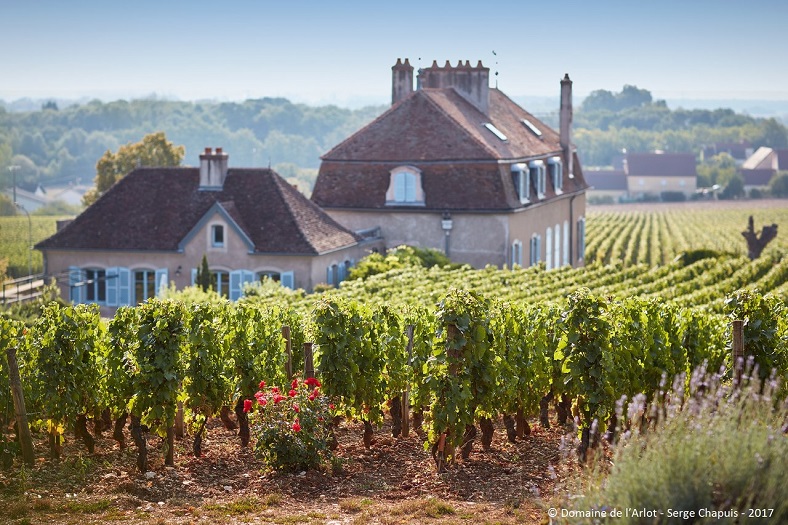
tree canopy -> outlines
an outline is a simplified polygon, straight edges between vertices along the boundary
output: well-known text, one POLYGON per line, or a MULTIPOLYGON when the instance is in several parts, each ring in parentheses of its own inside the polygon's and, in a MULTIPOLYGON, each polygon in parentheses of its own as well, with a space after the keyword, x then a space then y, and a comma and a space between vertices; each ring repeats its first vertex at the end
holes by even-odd
POLYGON ((164 132, 156 132, 144 136, 140 142, 130 143, 120 147, 116 153, 107 150, 99 160, 96 166, 95 188, 84 195, 83 201, 85 205, 90 205, 124 176, 135 168, 146 166, 178 166, 182 162, 186 149, 182 146, 176 146, 167 140, 164 132))

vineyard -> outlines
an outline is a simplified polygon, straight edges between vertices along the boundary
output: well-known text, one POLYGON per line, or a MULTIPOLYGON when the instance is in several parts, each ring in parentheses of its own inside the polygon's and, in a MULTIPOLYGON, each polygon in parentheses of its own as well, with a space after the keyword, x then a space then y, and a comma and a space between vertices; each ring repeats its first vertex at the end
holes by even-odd
MULTIPOLYGON (((10 277, 20 277, 28 275, 28 260, 30 253, 30 236, 34 245, 55 233, 57 218, 49 216, 40 217, 30 216, 30 223, 24 215, 14 217, 0 217, 0 258, 6 258, 8 262, 7 272, 10 277)), ((42 254, 34 249, 32 255, 32 274, 42 273, 43 268, 42 254)))
MULTIPOLYGON (((604 434, 611 443, 621 428, 621 413, 644 413, 672 385, 677 397, 693 396, 704 369, 728 382, 737 381, 733 356, 732 320, 743 320, 742 342, 757 386, 788 378, 788 262, 783 245, 770 246, 762 257, 751 262, 743 253, 741 231, 748 215, 756 214, 756 224, 781 223, 787 208, 743 209, 725 215, 674 210, 589 213, 586 268, 455 269, 410 267, 343 283, 340 288, 313 295, 268 285, 250 290, 239 302, 189 300, 194 291, 175 293, 172 298, 119 309, 113 319, 101 320, 96 305, 49 306, 32 326, 0 317, 0 350, 17 355, 26 405, 33 427, 48 438, 46 455, 67 460, 63 445, 72 433, 89 455, 109 430, 118 449, 134 459, 137 475, 186 460, 184 450, 176 457, 177 437, 189 438, 191 455, 199 458, 212 452, 205 425, 237 426, 238 455, 251 448, 283 471, 307 465, 303 449, 294 456, 266 430, 266 418, 274 417, 290 443, 325 431, 333 440, 341 425, 358 433, 350 438, 362 455, 374 453, 378 444, 396 450, 411 424, 435 471, 457 477, 478 463, 494 464, 502 443, 536 443, 543 435, 576 421, 579 444, 576 461, 584 462, 604 434), (317 379, 301 382, 301 371, 312 369, 317 379), (701 235, 711 235, 715 243, 689 243, 701 235), (401 441, 385 443, 381 427, 401 441)), ((0 408, 6 430, 15 415, 8 366, 0 359, 0 408)), ((327 449, 308 461, 336 465, 336 456, 327 449)), ((6 434, 3 461, 14 463, 12 437, 6 434)), ((553 463, 541 463, 536 476, 546 476, 553 463)))

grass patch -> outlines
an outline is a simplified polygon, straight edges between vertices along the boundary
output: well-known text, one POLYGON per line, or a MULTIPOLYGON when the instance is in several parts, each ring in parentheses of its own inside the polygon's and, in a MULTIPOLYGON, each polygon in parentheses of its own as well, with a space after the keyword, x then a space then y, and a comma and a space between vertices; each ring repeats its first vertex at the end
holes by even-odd
MULTIPOLYGON (((685 518, 702 522, 716 521, 699 515, 698 509, 710 509, 720 512, 738 512, 742 522, 749 522, 742 509, 755 508, 773 509, 770 519, 772 523, 788 523, 788 471, 785 467, 785 459, 788 455, 788 437, 784 433, 783 426, 788 419, 788 405, 785 400, 777 403, 773 396, 776 391, 767 386, 766 396, 758 393, 759 384, 737 390, 713 376, 706 376, 703 382, 711 386, 705 393, 691 387, 687 397, 683 391, 683 383, 669 395, 670 401, 645 413, 660 413, 660 423, 649 425, 647 430, 624 436, 615 451, 611 466, 596 467, 584 480, 575 492, 585 497, 562 502, 563 507, 581 511, 609 508, 683 509, 696 513, 685 518)), ((618 518, 616 523, 640 523, 643 518, 618 518)), ((578 519, 572 523, 589 523, 593 521, 578 519)), ((694 376, 692 384, 699 383, 694 376)))
POLYGON ((94 501, 69 501, 62 507, 66 512, 73 513, 91 514, 102 513, 110 509, 111 507, 111 501, 106 499, 101 499, 94 501))
POLYGON ((226 503, 206 504, 204 507, 204 511, 217 513, 226 516, 235 516, 242 515, 258 511, 268 507, 266 503, 251 495, 250 497, 238 499, 226 503))
POLYGON ((364 508, 368 507, 373 504, 372 500, 365 498, 349 498, 340 501, 339 505, 342 510, 349 513, 354 513, 361 512, 364 508))

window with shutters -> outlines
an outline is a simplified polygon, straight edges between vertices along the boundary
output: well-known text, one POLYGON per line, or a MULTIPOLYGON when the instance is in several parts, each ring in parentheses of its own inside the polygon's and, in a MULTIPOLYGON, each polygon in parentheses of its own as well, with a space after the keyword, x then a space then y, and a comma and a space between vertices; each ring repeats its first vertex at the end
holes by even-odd
POLYGON ((424 206, 424 193, 422 189, 421 171, 414 167, 408 166, 405 166, 396 168, 390 172, 390 183, 386 195, 386 205, 399 205, 420 206, 424 206))

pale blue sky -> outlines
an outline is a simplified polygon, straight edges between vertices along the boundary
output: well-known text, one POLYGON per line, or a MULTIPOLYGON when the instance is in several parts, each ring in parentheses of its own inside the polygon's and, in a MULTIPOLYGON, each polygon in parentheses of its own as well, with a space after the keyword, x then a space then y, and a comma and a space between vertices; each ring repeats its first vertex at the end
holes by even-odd
POLYGON ((398 57, 408 57, 415 66, 459 60, 481 61, 498 73, 498 87, 511 96, 557 96, 562 75, 569 72, 578 96, 600 88, 618 92, 625 83, 650 90, 656 98, 755 99, 788 100, 788 67, 783 63, 788 52, 788 2, 781 0, 632 0, 412 1, 296 1, 240 0, 226 1, 0 0, 0 99, 97 97, 105 100, 152 95, 187 100, 201 99, 236 100, 280 95, 300 102, 354 105, 389 102, 391 67, 398 57))

